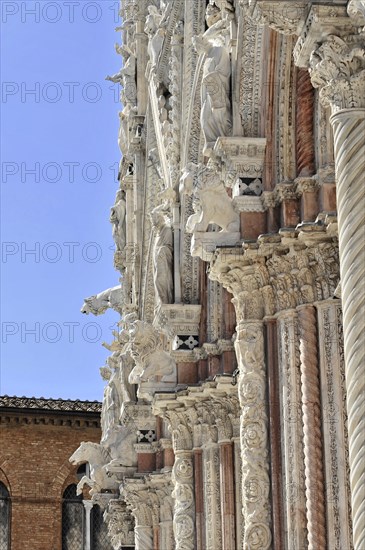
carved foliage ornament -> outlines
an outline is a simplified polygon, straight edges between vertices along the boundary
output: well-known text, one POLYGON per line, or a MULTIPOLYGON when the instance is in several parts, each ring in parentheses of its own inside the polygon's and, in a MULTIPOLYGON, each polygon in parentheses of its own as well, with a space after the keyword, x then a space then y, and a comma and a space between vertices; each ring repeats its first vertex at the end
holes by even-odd
POLYGON ((320 98, 324 106, 332 106, 332 113, 341 109, 354 108, 365 108, 365 97, 364 93, 365 81, 365 36, 359 35, 355 37, 351 36, 345 40, 331 34, 326 41, 315 51, 312 54, 310 60, 310 75, 313 86, 320 89, 320 98))
POLYGON ((267 25, 271 28, 280 33, 287 35, 297 34, 300 26, 304 19, 308 3, 301 0, 282 1, 256 0, 240 0, 240 5, 246 8, 247 12, 254 22, 263 25, 267 25))

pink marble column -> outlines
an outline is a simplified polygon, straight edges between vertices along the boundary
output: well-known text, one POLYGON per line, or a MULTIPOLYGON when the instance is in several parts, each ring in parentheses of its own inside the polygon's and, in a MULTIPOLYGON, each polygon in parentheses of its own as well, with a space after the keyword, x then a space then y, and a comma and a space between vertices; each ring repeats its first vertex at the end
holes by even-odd
POLYGON ((236 548, 235 537, 235 504, 234 481, 234 471, 233 448, 232 442, 224 442, 219 444, 220 460, 220 482, 221 488, 220 492, 221 498, 222 535, 222 550, 232 550, 236 548))

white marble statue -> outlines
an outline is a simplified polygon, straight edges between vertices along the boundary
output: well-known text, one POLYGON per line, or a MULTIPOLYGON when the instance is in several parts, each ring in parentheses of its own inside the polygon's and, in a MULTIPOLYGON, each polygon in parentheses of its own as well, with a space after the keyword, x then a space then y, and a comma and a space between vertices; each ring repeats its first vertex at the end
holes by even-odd
POLYGON ((111 209, 110 220, 113 226, 112 234, 118 251, 123 252, 126 245, 126 200, 125 191, 120 189, 117 193, 115 203, 111 209))
POLYGON ((157 64, 165 36, 169 10, 169 3, 161 1, 160 5, 160 9, 153 5, 148 6, 148 13, 145 24, 144 31, 149 36, 148 52, 152 66, 153 67, 157 64))
POLYGON ((109 308, 113 309, 122 315, 123 296, 123 292, 120 284, 112 288, 110 288, 98 294, 85 299, 82 307, 81 312, 85 314, 89 314, 91 313, 96 316, 104 313, 109 308))
POLYGON ((91 442, 82 442, 76 451, 72 455, 68 460, 75 466, 86 462, 89 463, 90 469, 90 477, 83 476, 77 486, 77 495, 81 494, 84 486, 87 485, 91 487, 90 494, 92 495, 105 491, 117 491, 118 487, 118 481, 107 476, 106 465, 110 462, 111 458, 109 451, 100 444, 91 442))
POLYGON ((164 304, 169 304, 173 302, 173 234, 171 224, 171 216, 166 203, 153 209, 151 213, 151 221, 154 233, 153 258, 153 272, 156 302, 157 306, 164 304))
POLYGON ((135 115, 137 111, 136 107, 129 103, 125 103, 123 110, 119 112, 120 123, 118 139, 118 144, 123 157, 127 157, 128 155, 131 122, 131 118, 135 115))
POLYGON ((107 381, 104 391, 101 415, 101 425, 102 433, 101 444, 108 446, 108 440, 111 432, 117 424, 118 426, 121 407, 121 384, 119 374, 119 363, 118 361, 114 363, 110 362, 107 367, 102 367, 100 371, 102 378, 107 381))
POLYGON ((130 335, 131 352, 132 356, 135 360, 135 365, 129 377, 129 382, 133 384, 138 384, 138 397, 150 400, 153 396, 154 392, 160 390, 167 389, 176 385, 177 379, 177 370, 175 360, 166 352, 162 348, 160 336, 156 329, 151 324, 138 320, 134 320, 130 325, 129 331, 130 335))
POLYGON ((180 182, 180 193, 189 195, 194 194, 194 207, 195 213, 187 219, 187 231, 192 233, 197 232, 206 232, 208 228, 209 224, 215 224, 221 227, 221 232, 238 232, 240 228, 239 214, 234 210, 232 200, 228 195, 216 167, 207 167, 201 164, 188 163, 183 172, 180 182))
POLYGON ((226 38, 229 32, 229 26, 226 19, 221 19, 220 11, 216 6, 208 5, 207 10, 207 24, 211 25, 205 33, 194 37, 193 42, 195 49, 204 59, 201 92, 201 100, 202 106, 200 120, 205 142, 203 152, 206 156, 211 156, 214 145, 218 137, 227 136, 231 133, 232 123, 230 97, 230 82, 231 68, 230 57, 226 38))

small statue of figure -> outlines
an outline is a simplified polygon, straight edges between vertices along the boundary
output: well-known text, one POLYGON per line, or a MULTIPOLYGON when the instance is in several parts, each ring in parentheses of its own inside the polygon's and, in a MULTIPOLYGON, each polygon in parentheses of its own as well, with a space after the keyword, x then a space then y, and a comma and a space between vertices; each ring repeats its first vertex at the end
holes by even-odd
POLYGON ((167 22, 168 21, 169 5, 162 1, 160 5, 160 11, 156 6, 150 5, 148 8, 149 15, 146 17, 146 21, 144 31, 149 37, 148 52, 151 61, 152 67, 156 66, 161 50, 165 35, 167 22))
POLYGON ((107 381, 104 391, 101 415, 101 422, 102 434, 101 445, 108 441, 109 436, 113 428, 118 425, 121 406, 121 401, 120 397, 121 393, 121 389, 119 377, 119 368, 115 362, 111 368, 110 363, 106 366, 101 368, 100 371, 103 379, 107 381))
POLYGON ((118 251, 122 252, 126 245, 126 202, 125 191, 120 189, 117 193, 115 205, 111 208, 110 221, 113 225, 112 234, 118 251))
POLYGON ((173 266, 173 235, 169 213, 166 204, 162 204, 152 210, 151 215, 151 221, 155 236, 153 251, 153 268, 155 292, 156 302, 158 306, 162 304, 169 304, 173 302, 173 276, 172 272, 173 266))
POLYGON ((209 29, 202 35, 198 35, 193 38, 193 43, 198 54, 204 57, 203 74, 201 89, 201 99, 202 105, 200 121, 205 141, 203 152, 206 156, 211 156, 214 145, 218 137, 229 135, 232 127, 232 123, 230 99, 230 82, 231 68, 230 57, 226 41, 226 37, 229 32, 229 27, 226 19, 222 19, 219 8, 214 5, 208 4, 206 18, 209 29))

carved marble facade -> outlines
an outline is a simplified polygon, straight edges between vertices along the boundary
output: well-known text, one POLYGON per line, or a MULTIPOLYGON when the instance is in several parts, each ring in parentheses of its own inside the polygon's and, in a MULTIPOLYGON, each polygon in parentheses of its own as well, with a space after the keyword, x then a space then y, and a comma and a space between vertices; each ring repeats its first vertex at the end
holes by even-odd
POLYGON ((365 232, 365 0, 338 0, 334 2, 288 0, 121 0, 121 53, 123 69, 109 79, 121 86, 121 111, 119 185, 110 218, 116 248, 114 261, 121 284, 85 300, 82 312, 98 315, 110 307, 121 314, 120 326, 106 346, 112 353, 101 373, 106 382, 102 415, 103 435, 99 446, 84 444, 71 460, 90 460, 90 483, 94 500, 102 501, 113 547, 146 550, 363 550, 365 546, 365 369, 365 232))

